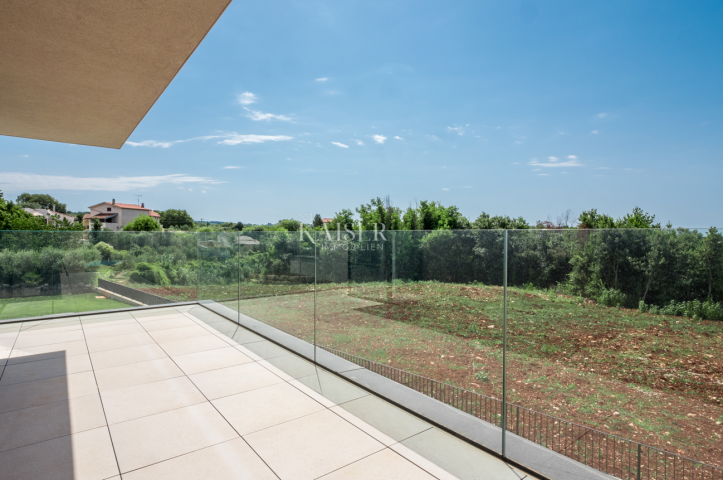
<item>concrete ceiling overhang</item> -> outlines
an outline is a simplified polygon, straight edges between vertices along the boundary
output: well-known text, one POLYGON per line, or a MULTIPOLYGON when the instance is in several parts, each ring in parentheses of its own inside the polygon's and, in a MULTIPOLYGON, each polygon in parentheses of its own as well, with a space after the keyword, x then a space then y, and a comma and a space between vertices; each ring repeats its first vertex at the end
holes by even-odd
POLYGON ((0 4, 0 135, 13 136, 103 147, 120 148, 190 56, 229 4, 230 0, 3 0, 0 4))

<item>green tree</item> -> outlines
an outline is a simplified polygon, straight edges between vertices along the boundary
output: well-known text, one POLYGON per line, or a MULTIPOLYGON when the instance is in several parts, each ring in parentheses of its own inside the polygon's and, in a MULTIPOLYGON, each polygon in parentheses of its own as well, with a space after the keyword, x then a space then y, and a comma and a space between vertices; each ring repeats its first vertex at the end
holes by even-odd
POLYGON ((123 229, 125 231, 161 231, 161 225, 157 221, 150 217, 146 215, 140 215, 126 225, 123 229))
POLYGON ((51 209, 54 207, 57 212, 63 213, 67 213, 67 206, 48 194, 36 194, 22 193, 16 198, 16 203, 22 207, 51 209))
POLYGON ((617 228, 660 228, 660 223, 654 223, 655 215, 650 215, 638 207, 634 207, 632 214, 626 214, 624 217, 617 220, 615 226, 617 228))
POLYGON ((323 220, 321 216, 317 213, 314 217, 313 222, 313 224, 312 224, 314 228, 318 228, 323 227, 323 220))
POLYGON ((95 247, 99 252, 103 260, 109 260, 111 256, 115 251, 113 247, 106 243, 102 241, 96 244, 95 243, 95 247))
POLYGON ((356 223, 354 220, 354 215, 352 211, 348 209, 343 209, 339 212, 337 212, 332 220, 328 225, 329 230, 337 230, 337 224, 341 232, 343 232, 346 225, 349 229, 353 229, 356 223))
POLYGON ((66 219, 61 220, 57 218, 53 221, 49 223, 43 218, 34 216, 23 210, 23 208, 10 201, 4 199, 0 191, 0 230, 65 230, 78 231, 83 229, 82 224, 70 224, 66 219))
POLYGON ((284 229, 288 231, 298 231, 300 227, 300 222, 296 220, 290 219, 283 219, 278 222, 276 226, 284 229))
POLYGON ((512 218, 508 216, 491 216, 483 211, 482 214, 472 223, 471 228, 479 230, 502 229, 529 229, 530 227, 525 219, 521 217, 516 218, 512 218))
POLYGON ((592 209, 588 211, 583 211, 578 218, 579 223, 578 228, 585 229, 592 229, 615 228, 615 220, 610 216, 603 214, 598 214, 596 209, 592 209))
POLYGON ((194 222, 191 216, 187 212, 186 210, 174 209, 169 209, 167 210, 158 212, 160 216, 160 222, 164 228, 177 227, 183 227, 192 228, 194 222))
POLYGON ((46 222, 42 219, 34 216, 25 211, 20 207, 12 202, 0 197, 0 230, 47 230, 46 222))
POLYGON ((244 227, 244 225, 242 222, 238 222, 231 227, 233 230, 242 231, 244 227))

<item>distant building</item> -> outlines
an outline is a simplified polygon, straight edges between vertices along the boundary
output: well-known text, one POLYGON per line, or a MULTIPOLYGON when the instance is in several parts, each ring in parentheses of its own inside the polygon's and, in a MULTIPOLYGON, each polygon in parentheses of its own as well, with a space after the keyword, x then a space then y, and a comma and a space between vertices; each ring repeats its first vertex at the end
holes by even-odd
POLYGON ((333 218, 323 218, 322 220, 324 224, 325 224, 329 223, 333 221, 333 218))
POLYGON ((66 219, 70 224, 75 223, 77 217, 63 213, 62 213, 47 209, 42 209, 24 208, 22 209, 34 216, 39 217, 43 217, 48 223, 53 221, 52 217, 57 217, 59 221, 66 219))
POLYGON ((86 229, 91 229, 94 219, 98 219, 102 223, 103 227, 115 231, 119 231, 134 219, 144 214, 152 218, 160 223, 160 216, 157 212, 145 207, 143 203, 140 205, 116 203, 114 198, 111 202, 105 202, 89 207, 90 213, 83 216, 83 224, 86 229))

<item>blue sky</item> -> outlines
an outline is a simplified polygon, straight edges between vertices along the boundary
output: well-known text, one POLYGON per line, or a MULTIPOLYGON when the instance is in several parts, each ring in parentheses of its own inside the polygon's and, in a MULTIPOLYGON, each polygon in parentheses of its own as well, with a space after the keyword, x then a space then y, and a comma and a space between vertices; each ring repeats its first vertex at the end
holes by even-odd
POLYGON ((0 137, 0 187, 11 200, 21 192, 50 193, 76 211, 109 199, 133 204, 138 193, 151 209, 186 208, 194 218, 263 223, 317 213, 325 217, 386 194, 402 209, 422 199, 457 205, 472 221, 482 212, 526 217, 530 222, 555 216, 568 208, 577 214, 592 207, 618 217, 638 206, 677 226, 723 226, 720 204, 723 112, 723 3, 710 1, 680 2, 480 1, 286 1, 244 2, 235 0, 122 148, 114 150, 6 137, 0 137))

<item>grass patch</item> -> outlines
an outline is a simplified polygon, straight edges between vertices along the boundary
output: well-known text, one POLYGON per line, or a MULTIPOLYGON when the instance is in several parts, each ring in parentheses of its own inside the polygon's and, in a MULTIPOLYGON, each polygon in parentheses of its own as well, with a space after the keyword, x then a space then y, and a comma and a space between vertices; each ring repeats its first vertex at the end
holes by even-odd
POLYGON ((84 312, 122 308, 126 308, 130 305, 113 300, 104 298, 98 300, 95 293, 87 293, 85 294, 29 297, 5 299, 0 299, 0 320, 6 320, 65 313, 84 312))

